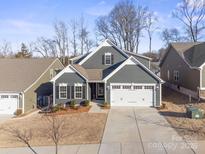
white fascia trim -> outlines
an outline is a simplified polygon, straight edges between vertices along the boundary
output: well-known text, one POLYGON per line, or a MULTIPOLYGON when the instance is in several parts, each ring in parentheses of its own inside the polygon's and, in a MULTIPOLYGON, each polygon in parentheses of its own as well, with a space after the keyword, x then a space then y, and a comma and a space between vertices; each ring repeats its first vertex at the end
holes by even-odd
POLYGON ((102 42, 94 51, 90 53, 81 61, 80 61, 79 65, 81 65, 85 62, 91 57, 98 51, 100 50, 98 49, 100 49, 104 46, 112 46, 106 41, 108 40, 106 40, 102 42))
POLYGON ((76 73, 80 74, 80 76, 82 76, 87 82, 87 78, 84 76, 77 70, 71 65, 70 64, 66 67, 52 79, 51 78, 50 82, 54 82, 65 73, 71 73, 78 72, 76 73))
POLYGON ((106 81, 121 69, 125 66, 125 65, 130 64, 132 63, 133 65, 136 64, 132 61, 131 60, 132 56, 130 57, 126 60, 119 66, 111 73, 106 77, 102 80, 105 82, 108 82, 106 81))
POLYGON ((36 80, 26 89, 23 91, 26 92, 27 91, 40 80, 43 75, 47 72, 56 61, 59 61, 63 68, 65 67, 63 65, 58 58, 56 58, 47 68, 37 79, 38 80, 36 80))
POLYGON ((205 65, 205 61, 199 68, 202 69, 205 65))
POLYGON ((85 62, 97 52, 99 51, 99 49, 105 46, 113 46, 117 48, 118 50, 119 51, 128 58, 129 56, 127 54, 114 44, 112 43, 113 42, 108 39, 107 39, 101 43, 100 44, 96 49, 85 57, 79 64, 80 65, 81 65, 85 62))
POLYGON ((152 75, 154 76, 152 77, 154 77, 160 81, 162 83, 166 82, 164 81, 158 76, 145 66, 139 61, 134 57, 131 57, 135 59, 134 60, 139 64, 147 71, 152 75))
POLYGON ((148 72, 152 75, 158 80, 162 83, 164 83, 164 81, 150 70, 135 58, 132 56, 131 56, 117 68, 110 74, 105 78, 102 80, 106 82, 108 79, 121 69, 126 65, 130 65, 131 64, 130 61, 131 61, 136 65, 138 63, 140 65, 148 72))

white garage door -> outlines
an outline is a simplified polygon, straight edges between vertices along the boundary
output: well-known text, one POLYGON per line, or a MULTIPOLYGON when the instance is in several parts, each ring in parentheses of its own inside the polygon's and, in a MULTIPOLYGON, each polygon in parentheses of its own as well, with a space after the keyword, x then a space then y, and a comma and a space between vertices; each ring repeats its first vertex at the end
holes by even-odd
POLYGON ((18 102, 18 95, 12 95, 4 94, 0 94, 0 114, 14 114, 17 108, 18 102))
POLYGON ((115 85, 111 85, 111 106, 153 106, 154 102, 154 85, 146 85, 128 84, 113 84, 115 85))

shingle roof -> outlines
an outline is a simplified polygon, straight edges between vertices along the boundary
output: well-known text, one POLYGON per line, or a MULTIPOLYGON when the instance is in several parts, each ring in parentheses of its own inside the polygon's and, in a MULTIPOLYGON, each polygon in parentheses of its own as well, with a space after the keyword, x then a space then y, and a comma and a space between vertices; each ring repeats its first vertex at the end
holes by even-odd
POLYGON ((85 77, 90 80, 101 80, 103 79, 103 75, 102 74, 103 70, 101 69, 86 69, 84 68, 80 65, 76 64, 72 64, 72 65, 79 73, 85 77))
POLYGON ((30 86, 33 82, 37 80, 41 75, 49 66, 55 59, 10 59, 4 58, 6 59, 0 59, 0 91, 7 92, 21 92, 23 91, 30 86))
POLYGON ((188 42, 184 43, 180 42, 181 43, 171 43, 170 46, 172 46, 175 50, 175 51, 179 53, 179 54, 190 66, 195 67, 200 67, 205 61, 205 43, 199 42, 188 42))

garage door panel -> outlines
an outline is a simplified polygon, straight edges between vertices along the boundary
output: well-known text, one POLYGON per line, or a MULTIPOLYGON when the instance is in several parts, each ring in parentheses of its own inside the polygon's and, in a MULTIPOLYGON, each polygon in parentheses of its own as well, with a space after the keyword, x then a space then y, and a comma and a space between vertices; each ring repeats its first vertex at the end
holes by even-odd
POLYGON ((2 94, 4 95, 0 95, 0 114, 14 114, 17 108, 18 102, 18 95, 8 95, 2 94))
POLYGON ((152 85, 131 85, 131 88, 130 85, 125 84, 117 85, 117 84, 113 86, 111 84, 111 105, 114 106, 153 106, 154 98, 154 86, 152 85))

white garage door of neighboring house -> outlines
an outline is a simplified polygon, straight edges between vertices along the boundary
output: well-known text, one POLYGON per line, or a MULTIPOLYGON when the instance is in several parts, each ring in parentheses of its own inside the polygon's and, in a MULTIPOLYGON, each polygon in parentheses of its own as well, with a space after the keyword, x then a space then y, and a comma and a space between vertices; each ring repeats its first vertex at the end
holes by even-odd
POLYGON ((0 114, 14 114, 18 106, 18 104, 19 96, 17 95, 1 94, 0 95, 0 114))
POLYGON ((154 104, 154 85, 148 85, 130 84, 124 84, 120 83, 122 84, 111 84, 111 106, 153 106, 154 104))

